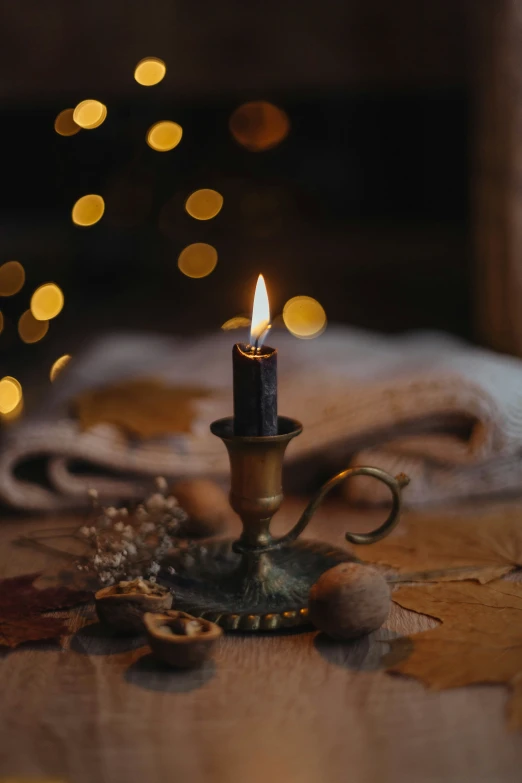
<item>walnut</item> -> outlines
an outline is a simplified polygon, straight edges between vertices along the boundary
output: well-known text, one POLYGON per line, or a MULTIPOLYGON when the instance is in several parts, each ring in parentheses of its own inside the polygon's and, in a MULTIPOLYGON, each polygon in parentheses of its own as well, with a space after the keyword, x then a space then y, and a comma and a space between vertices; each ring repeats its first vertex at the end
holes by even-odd
POLYGON ((146 612, 155 612, 167 610, 172 606, 173 596, 168 589, 149 580, 138 578, 131 581, 121 581, 115 585, 103 588, 95 594, 95 600, 97 615, 102 623, 121 633, 130 634, 139 634, 145 632, 143 617, 146 612))
POLYGON ((312 586, 309 596, 309 619, 318 629, 337 639, 351 639, 367 634, 381 626, 388 615, 390 604, 390 592, 389 587, 381 573, 371 566, 348 562, 338 565, 322 574, 316 584, 312 586))
POLYGON ((196 618, 184 612, 178 611, 168 611, 161 614, 147 613, 144 618, 149 644, 155 656, 166 663, 177 668, 194 668, 209 660, 213 653, 216 644, 223 632, 218 625, 202 618, 196 618))
POLYGON ((184 534, 190 537, 208 537, 222 532, 232 514, 227 495, 217 483, 206 479, 180 480, 171 487, 171 492, 189 517, 182 525, 184 534))

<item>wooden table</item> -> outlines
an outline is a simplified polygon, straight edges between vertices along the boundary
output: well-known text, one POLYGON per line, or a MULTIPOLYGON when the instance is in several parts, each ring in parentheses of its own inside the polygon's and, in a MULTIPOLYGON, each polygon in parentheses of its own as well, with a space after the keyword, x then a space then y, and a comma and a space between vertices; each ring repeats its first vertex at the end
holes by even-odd
MULTIPOLYGON (((156 665, 142 639, 133 640, 111 639, 100 629, 90 609, 84 608, 71 618, 72 635, 66 639, 62 650, 58 644, 29 645, 0 655, 0 775, 56 777, 76 783, 154 783, 161 780, 176 783, 380 783, 423 783, 501 783, 522 780, 522 738, 506 730, 503 713, 508 693, 503 687, 479 686, 440 693, 430 692, 414 681, 386 674, 378 668, 389 638, 428 627, 433 621, 394 606, 386 627, 369 638, 347 644, 335 643, 315 632, 225 636, 213 663, 200 671, 180 673, 156 665)), ((46 568, 52 560, 49 555, 11 544, 16 535, 56 524, 56 520, 10 518, 0 524, 0 577, 46 568)), ((341 507, 331 503, 318 513, 309 533, 342 545, 344 527, 352 527, 341 507)), ((277 524, 281 531, 294 519, 303 502, 289 500, 277 524)))

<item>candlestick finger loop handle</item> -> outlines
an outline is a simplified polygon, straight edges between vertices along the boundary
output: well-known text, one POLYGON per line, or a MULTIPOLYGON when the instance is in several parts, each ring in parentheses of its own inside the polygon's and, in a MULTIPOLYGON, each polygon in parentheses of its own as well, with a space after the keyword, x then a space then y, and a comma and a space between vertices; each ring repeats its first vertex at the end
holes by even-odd
POLYGON ((272 543, 273 548, 286 545, 298 538, 307 526, 316 511, 328 493, 337 485, 347 479, 357 476, 366 476, 374 478, 389 487, 392 495, 392 505, 389 515, 383 524, 375 530, 368 533, 353 533, 347 532, 345 536, 346 540, 354 544, 371 544, 383 538, 390 533, 397 524, 400 518, 402 501, 401 496, 401 490, 411 481, 404 473, 394 477, 390 474, 378 468, 366 466, 356 466, 338 473, 326 482, 312 499, 294 528, 285 536, 272 543))

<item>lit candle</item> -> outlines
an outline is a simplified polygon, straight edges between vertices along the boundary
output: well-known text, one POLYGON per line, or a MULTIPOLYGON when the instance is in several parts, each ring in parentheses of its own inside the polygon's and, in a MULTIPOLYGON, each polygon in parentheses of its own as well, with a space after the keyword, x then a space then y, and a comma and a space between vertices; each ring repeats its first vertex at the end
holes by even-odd
POLYGON ((268 436, 277 434, 277 351, 262 344, 271 326, 268 296, 263 276, 260 275, 257 282, 254 300, 249 344, 236 343, 233 349, 234 434, 241 436, 268 436))

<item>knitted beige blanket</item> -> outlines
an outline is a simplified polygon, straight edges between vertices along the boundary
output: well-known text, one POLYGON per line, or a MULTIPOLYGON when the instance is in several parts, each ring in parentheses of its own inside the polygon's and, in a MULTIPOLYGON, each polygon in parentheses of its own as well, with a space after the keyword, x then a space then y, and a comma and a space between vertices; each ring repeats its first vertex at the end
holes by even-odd
MULTIPOLYGON (((323 471, 340 469, 351 463, 376 465, 394 473, 405 471, 412 479, 405 498, 410 505, 442 503, 475 496, 522 492, 522 361, 478 349, 443 334, 425 333, 385 337, 346 328, 329 328, 321 338, 303 342, 276 330, 271 339, 279 353, 279 412, 302 420, 304 433, 292 442, 287 453, 288 465, 315 464, 323 471)), ((223 444, 209 432, 210 421, 232 413, 231 352, 235 334, 226 333, 190 342, 151 335, 120 335, 107 337, 70 362, 39 411, 3 431, 0 455, 0 500, 23 509, 54 510, 86 505, 87 488, 96 487, 103 501, 127 500, 143 496, 153 476, 213 476, 227 479, 228 463, 223 444), (112 425, 100 424, 84 432, 71 413, 71 400, 85 390, 132 378, 157 378, 174 385, 208 386, 210 396, 199 399, 190 432, 145 441, 130 439, 112 425), (37 460, 45 462, 46 479, 37 479, 24 466, 37 460)), ((350 492, 356 501, 380 502, 383 497, 376 482, 359 481, 350 492)))

